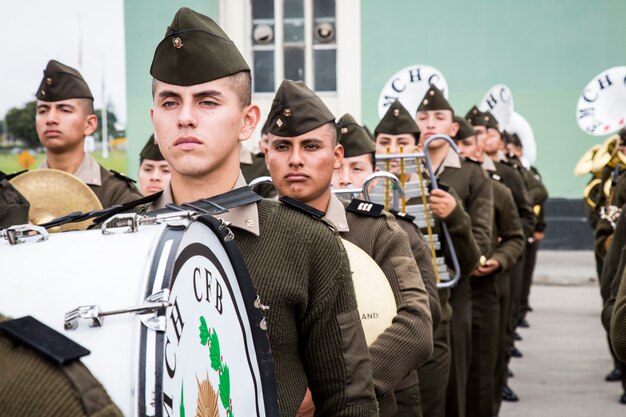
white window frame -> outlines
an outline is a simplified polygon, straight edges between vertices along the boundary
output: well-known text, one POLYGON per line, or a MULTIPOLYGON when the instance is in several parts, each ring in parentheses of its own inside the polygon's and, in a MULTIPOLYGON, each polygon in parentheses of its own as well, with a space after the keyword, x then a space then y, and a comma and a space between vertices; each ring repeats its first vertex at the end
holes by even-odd
MULTIPOLYGON (((336 0, 336 92, 317 92, 338 119, 345 113, 351 113, 357 121, 361 120, 361 0, 336 0)), ((251 0, 219 0, 220 25, 238 47, 249 64, 253 63, 253 56, 251 36, 252 27, 251 0)), ((274 0, 275 26, 275 89, 281 84, 284 67, 282 45, 277 44, 283 40, 283 0, 274 0)), ((313 67, 313 56, 314 44, 312 26, 314 20, 306 16, 313 16, 313 0, 305 0, 305 83, 310 84, 314 78, 313 67)), ((253 102, 261 107, 262 120, 260 124, 264 122, 272 103, 274 93, 253 93, 253 102)), ((260 126, 252 139, 245 146, 252 150, 257 149, 257 142, 260 135, 260 126)))

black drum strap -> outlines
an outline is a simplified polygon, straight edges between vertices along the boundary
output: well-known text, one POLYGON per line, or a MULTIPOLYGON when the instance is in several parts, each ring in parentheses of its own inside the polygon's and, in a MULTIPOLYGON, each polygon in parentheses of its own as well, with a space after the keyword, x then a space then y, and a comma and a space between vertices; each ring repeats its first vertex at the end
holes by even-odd
POLYGON ((210 198, 201 199, 196 201, 179 205, 171 204, 167 204, 165 208, 147 212, 146 215, 153 216, 174 211, 185 211, 189 210, 208 215, 215 215, 224 213, 233 208, 257 202, 263 199, 260 195, 256 194, 248 185, 210 198))

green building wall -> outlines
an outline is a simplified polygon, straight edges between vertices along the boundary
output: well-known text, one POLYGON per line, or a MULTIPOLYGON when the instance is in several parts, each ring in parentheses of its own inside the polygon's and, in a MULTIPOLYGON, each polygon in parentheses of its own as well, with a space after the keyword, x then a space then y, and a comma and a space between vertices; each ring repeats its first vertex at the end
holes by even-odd
POLYGON ((363 122, 374 127, 377 121, 377 100, 383 85, 396 71, 413 64, 427 64, 437 68, 445 75, 449 88, 451 105, 463 116, 471 106, 478 103, 490 87, 499 83, 507 84, 513 93, 515 110, 526 118, 533 128, 537 145, 537 164, 553 197, 579 197, 588 178, 576 178, 573 174, 574 166, 585 150, 606 138, 588 136, 577 125, 575 111, 578 99, 585 85, 602 71, 613 66, 626 65, 626 26, 622 23, 626 12, 626 2, 622 0, 529 0, 523 1, 501 0, 450 0, 428 1, 403 0, 389 1, 364 0, 361 6, 362 28, 362 80, 363 122))
MULTIPOLYGON (((446 77, 450 92, 450 100, 459 114, 464 114, 473 104, 477 104, 490 87, 499 83, 508 84, 513 94, 516 111, 525 117, 534 129, 538 156, 536 163, 543 175, 552 197, 579 197, 588 178, 573 177, 574 165, 585 150, 606 137, 592 137, 582 132, 576 124, 575 109, 581 90, 592 78, 609 67, 626 65, 626 26, 622 23, 626 12, 626 2, 622 0, 529 0, 525 1, 499 0, 443 0, 435 1, 397 0, 391 1, 361 0, 361 51, 362 107, 363 123, 374 127, 378 121, 376 106, 382 86, 396 72, 407 65, 426 64, 438 68, 446 77)), ((128 173, 134 177, 138 167, 138 153, 152 131, 148 112, 152 104, 149 69, 155 47, 162 37, 176 10, 182 6, 188 6, 219 19, 219 0, 125 0, 128 127, 129 148, 128 173)))

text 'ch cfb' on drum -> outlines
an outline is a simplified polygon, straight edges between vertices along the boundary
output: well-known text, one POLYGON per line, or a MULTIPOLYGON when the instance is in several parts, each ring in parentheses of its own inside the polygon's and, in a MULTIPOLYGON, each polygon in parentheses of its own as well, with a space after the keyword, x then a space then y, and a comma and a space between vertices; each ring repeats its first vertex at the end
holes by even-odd
POLYGON ((223 222, 205 215, 194 220, 187 213, 158 220, 152 219, 130 215, 130 227, 52 234, 44 241, 27 237, 23 243, 11 244, 5 239, 0 240, 2 271, 0 275, 0 313, 14 318, 30 315, 90 350, 91 354, 81 359, 105 388, 118 407, 128 416, 168 416, 195 415, 202 408, 202 414, 228 417, 251 416, 279 416, 273 364, 260 302, 230 231, 223 222))

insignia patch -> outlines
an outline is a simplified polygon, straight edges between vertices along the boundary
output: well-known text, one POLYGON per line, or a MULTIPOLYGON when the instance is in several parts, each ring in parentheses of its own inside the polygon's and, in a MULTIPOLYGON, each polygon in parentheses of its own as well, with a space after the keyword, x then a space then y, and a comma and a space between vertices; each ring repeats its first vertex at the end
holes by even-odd
POLYGON ((278 127, 282 127, 283 125, 283 123, 281 119, 278 119, 276 122, 276 124, 278 127))
POLYGON ((126 181, 131 183, 135 183, 137 182, 133 179, 126 176, 125 175, 114 170, 109 170, 115 177, 126 181))
POLYGON ((358 199, 353 199, 346 209, 346 210, 350 212, 371 217, 376 217, 380 216, 385 206, 358 199))
POLYGON ((299 201, 286 196, 279 198, 280 202, 289 207, 296 210, 304 213, 308 215, 317 219, 321 219, 325 216, 324 212, 308 205, 299 201))
POLYGON ((409 214, 408 213, 395 210, 391 209, 390 211, 396 218, 405 220, 407 221, 412 222, 414 221, 416 217, 409 214))
POLYGON ((183 47, 183 43, 180 37, 175 37, 173 40, 173 46, 178 49, 182 48, 183 47))

